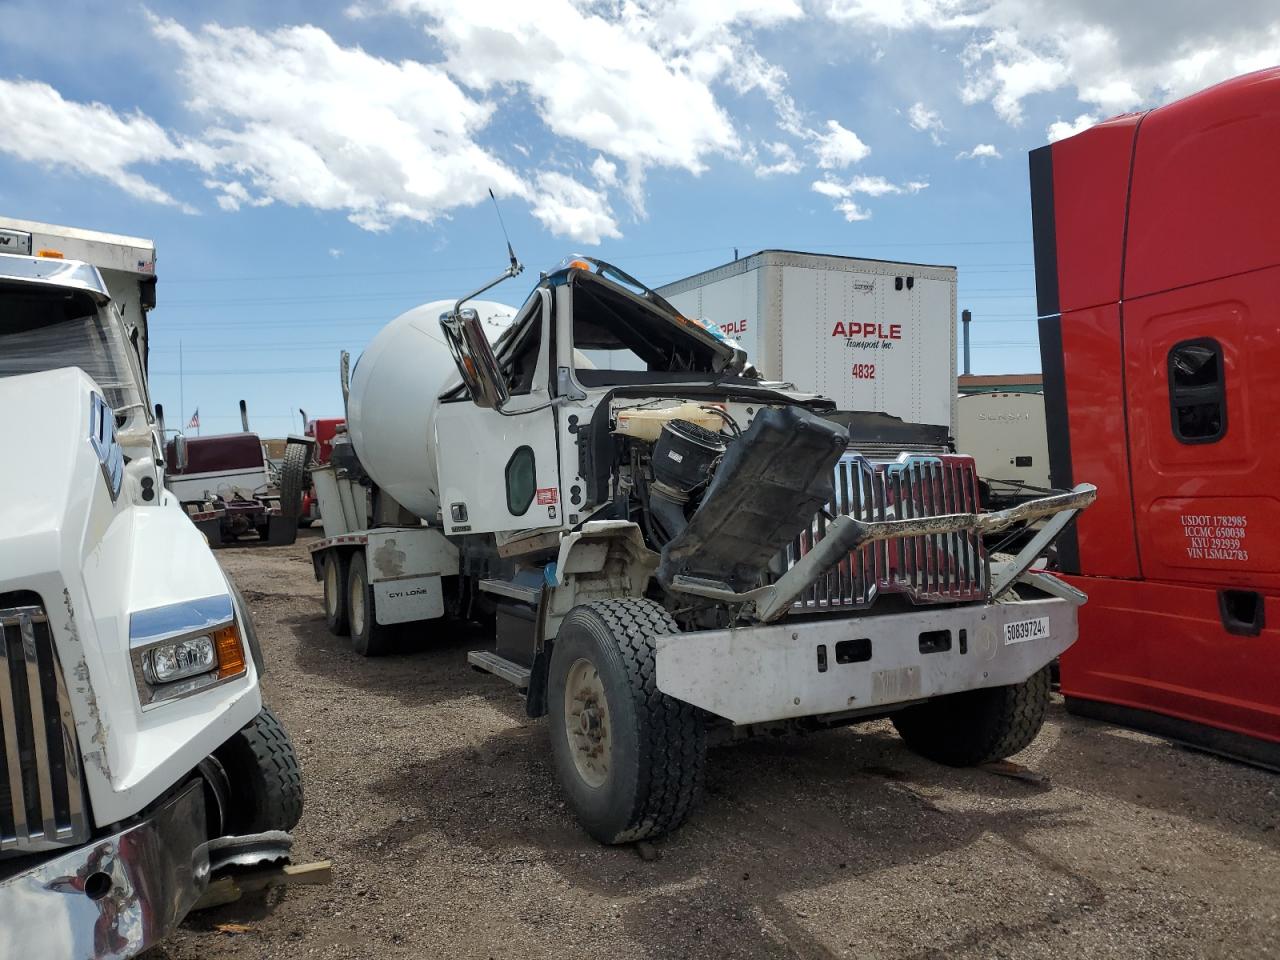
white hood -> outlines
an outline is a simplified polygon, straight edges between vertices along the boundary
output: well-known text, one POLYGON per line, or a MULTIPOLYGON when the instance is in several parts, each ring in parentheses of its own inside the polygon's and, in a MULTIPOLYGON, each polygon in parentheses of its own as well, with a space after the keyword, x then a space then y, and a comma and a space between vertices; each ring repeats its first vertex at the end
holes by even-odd
POLYGON ((0 450, 4 451, 0 480, 0 584, 17 579, 35 569, 44 572, 58 570, 61 550, 69 548, 81 557, 102 537, 119 507, 113 500, 101 457, 90 438, 92 399, 97 389, 92 380, 77 368, 62 369, 0 379, 0 450))

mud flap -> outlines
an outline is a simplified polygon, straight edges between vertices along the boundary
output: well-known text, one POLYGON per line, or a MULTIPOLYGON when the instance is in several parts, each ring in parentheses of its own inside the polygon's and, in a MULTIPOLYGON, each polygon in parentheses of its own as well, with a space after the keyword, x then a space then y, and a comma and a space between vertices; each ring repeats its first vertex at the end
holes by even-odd
POLYGON ((813 517, 833 498, 834 466, 847 449, 848 435, 844 428, 796 407, 760 410, 749 428, 728 449, 710 487, 687 527, 664 546, 657 574, 660 583, 669 588, 674 577, 681 576, 719 582, 738 592, 758 585, 772 558, 813 521, 813 517))
POLYGON ((296 541, 298 527, 296 517, 288 517, 277 514, 271 514, 268 522, 267 541, 269 545, 275 546, 292 544, 296 541))

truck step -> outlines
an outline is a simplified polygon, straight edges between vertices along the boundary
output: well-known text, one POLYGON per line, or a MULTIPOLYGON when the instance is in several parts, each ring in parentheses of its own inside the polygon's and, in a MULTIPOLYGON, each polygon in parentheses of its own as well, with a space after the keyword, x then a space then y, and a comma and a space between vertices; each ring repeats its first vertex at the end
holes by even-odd
POLYGON ((495 579, 481 579, 478 584, 480 591, 491 594, 506 597, 536 606, 540 603, 542 585, 495 579))
POLYGON ((522 690, 528 689, 530 680, 531 670, 492 651, 480 650, 468 651, 467 657, 468 663, 475 669, 492 674, 512 684, 522 690))

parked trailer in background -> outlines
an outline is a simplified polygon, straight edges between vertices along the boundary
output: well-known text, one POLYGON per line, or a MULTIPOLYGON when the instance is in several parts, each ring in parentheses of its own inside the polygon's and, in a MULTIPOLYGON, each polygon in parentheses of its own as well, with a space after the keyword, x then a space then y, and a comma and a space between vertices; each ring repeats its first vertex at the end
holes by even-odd
POLYGON ((939 426, 952 433, 956 422, 956 268, 774 250, 766 250, 658 288, 657 292, 687 316, 711 323, 744 348, 750 361, 765 379, 786 382, 830 399, 840 411, 884 412, 909 423, 939 426))
POLYGON ((1029 392, 961 394, 957 404, 956 446, 974 457, 983 486, 984 503, 993 507, 1007 506, 1026 498, 1040 495, 1050 487, 1048 445, 1043 394, 1029 392))
POLYGON ((1280 410, 1280 242, 1280 191, 1275 190, 1275 158, 1280 151, 1280 67, 1231 80, 1150 112, 1121 116, 1031 153, 1030 166, 1041 349, 1054 483, 1085 475, 1099 484, 1098 502, 1058 545, 1060 568, 1092 598, 1081 612, 1080 642, 1062 657, 1061 678, 1069 709, 1147 729, 1280 768, 1280 500, 1276 493, 1280 448, 1275 441, 1280 410))

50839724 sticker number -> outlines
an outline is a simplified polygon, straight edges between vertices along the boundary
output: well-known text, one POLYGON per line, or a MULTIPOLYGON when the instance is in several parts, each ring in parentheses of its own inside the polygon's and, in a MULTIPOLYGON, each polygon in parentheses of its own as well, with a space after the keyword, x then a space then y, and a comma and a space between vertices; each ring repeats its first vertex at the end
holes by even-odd
POLYGON ((1049 618, 1042 617, 1033 619, 1011 622, 1004 624, 1004 644, 1008 645, 1035 640, 1046 639, 1049 635, 1049 618))

